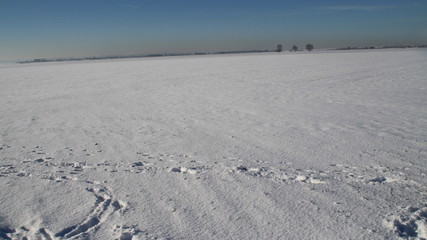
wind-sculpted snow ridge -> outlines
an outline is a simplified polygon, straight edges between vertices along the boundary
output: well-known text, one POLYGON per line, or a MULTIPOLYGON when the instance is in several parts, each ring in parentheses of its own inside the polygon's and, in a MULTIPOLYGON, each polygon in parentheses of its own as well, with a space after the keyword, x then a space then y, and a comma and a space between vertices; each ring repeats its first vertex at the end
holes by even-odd
POLYGON ((427 185, 427 135, 426 82, 427 52, 418 50, 402 51, 390 50, 360 52, 269 54, 182 57, 65 63, 48 63, 3 67, 0 73, 0 239, 263 239, 426 239, 427 185))

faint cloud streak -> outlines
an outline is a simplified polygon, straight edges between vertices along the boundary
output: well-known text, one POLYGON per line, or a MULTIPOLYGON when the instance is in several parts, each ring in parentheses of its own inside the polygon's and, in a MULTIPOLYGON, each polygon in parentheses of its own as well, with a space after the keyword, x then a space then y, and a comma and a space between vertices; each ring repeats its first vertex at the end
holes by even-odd
POLYGON ((291 16, 304 15, 307 13, 303 12, 269 12, 271 13, 266 13, 263 15, 276 16, 291 16))
POLYGON ((341 11, 377 11, 381 10, 388 9, 398 8, 398 6, 356 6, 352 5, 354 6, 329 6, 319 7, 318 9, 326 10, 341 11))
POLYGON ((274 17, 281 16, 291 16, 304 15, 307 13, 303 12, 297 12, 279 11, 261 12, 251 12, 245 11, 247 12, 235 12, 232 14, 237 15, 256 16, 276 16, 274 17))

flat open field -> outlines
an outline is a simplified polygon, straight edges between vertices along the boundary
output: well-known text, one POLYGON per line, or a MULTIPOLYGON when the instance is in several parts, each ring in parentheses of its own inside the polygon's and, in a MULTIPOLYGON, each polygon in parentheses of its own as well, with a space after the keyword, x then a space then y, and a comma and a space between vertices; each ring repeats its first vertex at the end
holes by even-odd
POLYGON ((358 51, 285 53, 197 56, 11 65, 0 65, 0 239, 166 239, 427 239, 427 50, 379 50, 375 51, 358 51))

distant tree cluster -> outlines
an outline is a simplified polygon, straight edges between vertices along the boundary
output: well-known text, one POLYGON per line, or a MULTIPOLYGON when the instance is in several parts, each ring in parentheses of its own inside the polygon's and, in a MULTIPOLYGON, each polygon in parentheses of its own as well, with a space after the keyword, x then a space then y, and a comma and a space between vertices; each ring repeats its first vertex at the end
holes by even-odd
MULTIPOLYGON (((315 47, 311 44, 306 44, 305 49, 308 51, 312 51, 314 48, 315 47)), ((281 44, 277 45, 276 52, 280 53, 281 52, 283 51, 283 46, 284 45, 281 44)), ((293 45, 291 49, 291 50, 295 52, 298 51, 298 47, 297 45, 293 45)))

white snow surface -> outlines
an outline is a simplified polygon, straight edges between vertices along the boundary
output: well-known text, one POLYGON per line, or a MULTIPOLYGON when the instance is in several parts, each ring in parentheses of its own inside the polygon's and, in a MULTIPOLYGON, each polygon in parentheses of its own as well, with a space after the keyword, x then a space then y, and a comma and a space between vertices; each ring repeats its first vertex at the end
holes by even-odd
POLYGON ((427 50, 379 50, 307 53, 281 53, 197 56, 11 65, 0 65, 0 239, 327 239, 427 239, 427 50))

